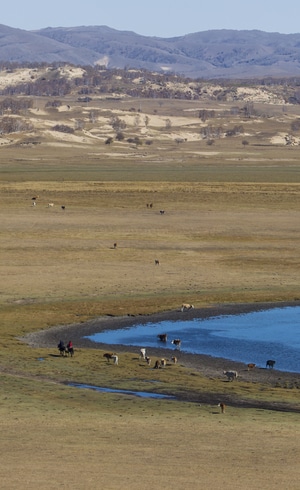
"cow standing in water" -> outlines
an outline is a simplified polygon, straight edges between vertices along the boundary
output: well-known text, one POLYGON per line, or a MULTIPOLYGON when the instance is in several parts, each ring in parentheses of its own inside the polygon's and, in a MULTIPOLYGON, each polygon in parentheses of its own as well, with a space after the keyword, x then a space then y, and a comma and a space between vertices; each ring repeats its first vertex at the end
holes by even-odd
POLYGON ((171 343, 176 346, 174 347, 179 350, 180 350, 181 346, 181 339, 175 339, 171 341, 171 343))

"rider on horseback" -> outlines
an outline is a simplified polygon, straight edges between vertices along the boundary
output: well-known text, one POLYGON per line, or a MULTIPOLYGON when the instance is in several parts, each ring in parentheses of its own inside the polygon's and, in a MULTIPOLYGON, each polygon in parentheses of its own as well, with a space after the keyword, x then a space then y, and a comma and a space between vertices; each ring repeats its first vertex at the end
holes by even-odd
POLYGON ((65 346, 63 341, 61 339, 60 341, 57 347, 58 347, 59 351, 63 351, 65 350, 65 346))

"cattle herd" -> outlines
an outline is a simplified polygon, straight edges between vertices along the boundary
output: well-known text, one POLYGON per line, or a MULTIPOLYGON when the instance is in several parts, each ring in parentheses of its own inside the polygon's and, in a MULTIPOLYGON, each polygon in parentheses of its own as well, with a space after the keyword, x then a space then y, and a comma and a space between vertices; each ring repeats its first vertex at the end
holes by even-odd
MULTIPOLYGON (((153 369, 162 369, 169 365, 176 364, 178 359, 174 354, 170 359, 164 358, 157 359, 153 362, 153 369)), ((62 357, 69 356, 73 357, 74 353, 72 342, 70 340, 66 347, 61 340, 57 346, 62 357)), ((102 355, 106 360, 109 365, 110 361, 115 365, 119 365, 119 356, 114 352, 107 352, 102 355)), ((142 347, 139 352, 139 360, 144 361, 148 366, 152 366, 152 361, 151 357, 147 355, 146 347, 142 347)), ((227 379, 228 382, 232 382, 237 379, 239 375, 237 371, 233 369, 228 370, 224 370, 223 374, 227 379)), ((159 342, 166 344, 168 340, 167 332, 156 335, 159 342)), ((181 345, 181 341, 180 337, 175 339, 171 340, 171 344, 176 348, 174 349, 180 351, 181 345)), ((266 361, 265 369, 273 369, 276 362, 275 360, 270 359, 266 361)), ((191 310, 195 306, 185 303, 181 307, 181 311, 191 310)), ((247 363, 247 371, 251 371, 255 369, 257 365, 254 363, 247 363)), ((221 413, 225 413, 225 404, 221 401, 218 405, 220 408, 221 413)), ((118 244, 114 244, 115 249, 118 244)))

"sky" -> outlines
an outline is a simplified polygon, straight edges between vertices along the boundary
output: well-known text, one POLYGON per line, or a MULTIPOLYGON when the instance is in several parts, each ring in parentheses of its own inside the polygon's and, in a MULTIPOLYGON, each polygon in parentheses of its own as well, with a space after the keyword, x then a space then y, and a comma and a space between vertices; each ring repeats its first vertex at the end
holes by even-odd
POLYGON ((300 0, 280 0, 192 0, 127 0, 53 0, 46 2, 39 0, 14 0, 3 2, 1 9, 0 24, 11 27, 32 30, 50 27, 106 26, 119 30, 133 31, 138 34, 166 38, 180 36, 191 33, 215 29, 251 30, 256 29, 268 32, 291 33, 300 33, 300 0))

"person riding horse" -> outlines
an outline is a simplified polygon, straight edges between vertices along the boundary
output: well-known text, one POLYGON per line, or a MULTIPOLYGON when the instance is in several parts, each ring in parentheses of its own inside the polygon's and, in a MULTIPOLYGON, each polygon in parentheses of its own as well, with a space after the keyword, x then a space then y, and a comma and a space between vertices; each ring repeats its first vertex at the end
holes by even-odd
POLYGON ((67 345, 67 351, 71 356, 72 357, 74 353, 74 350, 73 345, 71 340, 70 340, 67 345))
POLYGON ((66 348, 63 341, 61 339, 60 341, 57 347, 58 347, 58 349, 61 355, 64 355, 65 351, 66 353, 66 348))

